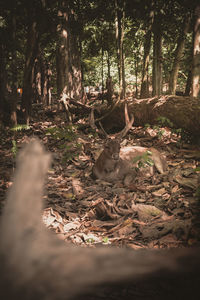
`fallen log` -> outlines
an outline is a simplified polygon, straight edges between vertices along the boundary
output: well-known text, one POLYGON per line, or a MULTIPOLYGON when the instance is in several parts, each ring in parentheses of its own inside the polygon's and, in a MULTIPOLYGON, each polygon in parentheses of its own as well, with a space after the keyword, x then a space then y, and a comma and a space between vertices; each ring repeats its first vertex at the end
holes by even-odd
MULTIPOLYGON (((153 124, 158 124, 157 119, 159 117, 165 117, 173 123, 173 128, 176 129, 182 128, 188 133, 195 139, 199 139, 200 125, 200 99, 195 98, 191 97, 177 96, 162 96, 159 98, 157 97, 145 99, 138 99, 128 100, 128 106, 129 114, 133 114, 134 118, 134 126, 143 126, 146 124, 155 125, 153 124)), ((106 131, 113 131, 116 127, 123 128, 125 123, 123 114, 124 110, 124 102, 119 102, 116 106, 107 117, 102 120, 102 123, 106 131)), ((106 112, 102 112, 103 115, 106 112)))
POLYGON ((76 247, 65 243, 57 238, 55 234, 46 229, 41 220, 43 187, 45 178, 50 162, 50 155, 46 153, 40 143, 35 139, 20 152, 13 184, 9 192, 1 219, 0 228, 1 239, 0 246, 0 298, 8 300, 16 299, 29 300, 35 299, 40 300, 46 299, 50 300, 71 299, 76 296, 80 299, 89 299, 82 294, 90 292, 94 293, 96 287, 125 282, 130 282, 133 288, 139 285, 142 295, 144 287, 143 283, 153 281, 157 285, 162 283, 161 287, 162 297, 156 298, 154 294, 149 294, 145 297, 139 298, 138 293, 133 299, 177 299, 177 295, 185 299, 194 296, 199 289, 200 279, 199 269, 200 265, 200 258, 199 249, 177 249, 154 251, 147 250, 143 251, 133 251, 125 249, 101 248, 96 249, 76 247), (166 293, 165 282, 178 283, 170 293, 166 293))

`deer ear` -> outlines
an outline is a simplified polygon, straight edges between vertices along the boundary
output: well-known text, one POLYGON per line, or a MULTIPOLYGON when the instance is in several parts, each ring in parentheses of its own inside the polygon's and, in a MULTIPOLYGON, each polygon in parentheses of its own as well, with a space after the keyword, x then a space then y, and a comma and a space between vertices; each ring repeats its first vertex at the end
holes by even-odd
POLYGON ((120 145, 122 141, 122 138, 118 137, 116 137, 115 139, 116 143, 117 141, 120 145))
POLYGON ((110 143, 112 140, 111 138, 107 138, 105 144, 105 148, 108 148, 110 143))

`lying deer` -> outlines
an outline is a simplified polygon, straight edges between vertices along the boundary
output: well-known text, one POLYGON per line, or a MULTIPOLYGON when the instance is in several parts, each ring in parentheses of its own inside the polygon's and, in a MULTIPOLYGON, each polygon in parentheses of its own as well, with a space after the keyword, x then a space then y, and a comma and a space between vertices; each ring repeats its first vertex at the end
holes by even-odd
MULTIPOLYGON (((120 143, 118 139, 108 140, 105 145, 103 150, 93 166, 93 176, 97 179, 101 179, 112 182, 118 180, 124 180, 128 176, 132 176, 133 181, 136 175, 134 168, 137 164, 134 160, 141 156, 146 152, 149 151, 150 157, 156 168, 160 173, 164 173, 167 167, 166 165, 166 161, 164 157, 159 151, 154 148, 149 148, 134 146, 130 146, 124 147, 120 149, 120 143)), ((147 169, 145 167, 145 173, 152 175, 153 173, 153 167, 150 167, 147 173, 147 169)))
POLYGON ((19 299, 26 300, 68 300, 77 295, 82 295, 78 299, 89 299, 83 296, 85 292, 92 291, 94 294, 94 287, 125 282, 129 281, 136 290, 136 295, 131 294, 130 299, 144 299, 148 300, 163 299, 196 299, 196 294, 199 290, 200 278, 199 274, 200 262, 199 249, 149 250, 134 250, 109 248, 92 248, 74 247, 57 238, 55 234, 46 229, 41 220, 42 208, 42 196, 44 180, 50 161, 50 155, 46 153, 38 141, 33 141, 20 152, 13 184, 7 197, 0 223, 0 299, 11 300, 19 299), (156 293, 160 285, 161 289, 161 295, 156 296, 147 286, 146 297, 140 297, 145 289, 143 283, 153 282, 156 293))
POLYGON ((119 152, 120 154, 120 143, 116 140, 108 140, 105 144, 104 149, 101 153, 94 165, 93 168, 93 175, 95 178, 102 179, 108 179, 111 173, 116 170, 117 166, 119 165, 120 159, 119 152))

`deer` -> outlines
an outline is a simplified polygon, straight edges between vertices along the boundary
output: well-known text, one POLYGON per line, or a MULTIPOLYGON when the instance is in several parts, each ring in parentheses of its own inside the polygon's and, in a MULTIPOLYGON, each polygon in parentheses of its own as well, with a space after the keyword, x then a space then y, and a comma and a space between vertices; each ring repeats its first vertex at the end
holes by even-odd
POLYGON ((167 165, 165 157, 156 149, 152 147, 151 148, 136 146, 131 146, 121 147, 120 144, 122 139, 127 133, 131 128, 134 121, 134 117, 132 115, 130 120, 129 118, 127 108, 127 103, 125 106, 125 118, 126 124, 123 130, 116 135, 114 139, 109 138, 108 134, 106 133, 101 124, 100 125, 106 139, 103 150, 99 156, 94 164, 92 171, 93 178, 107 181, 112 182, 119 180, 124 180, 124 182, 130 183, 136 176, 137 158, 144 156, 145 153, 148 153, 151 160, 154 166, 152 166, 145 170, 144 174, 147 176, 152 176, 155 169, 162 174, 167 170, 167 165))

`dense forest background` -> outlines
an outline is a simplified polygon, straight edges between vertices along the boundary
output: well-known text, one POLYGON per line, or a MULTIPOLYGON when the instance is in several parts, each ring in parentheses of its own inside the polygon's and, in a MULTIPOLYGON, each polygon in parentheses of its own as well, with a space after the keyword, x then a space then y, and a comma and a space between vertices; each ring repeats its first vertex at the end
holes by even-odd
POLYGON ((199 40, 200 32, 200 7, 197 1, 192 1, 136 0, 116 0, 110 1, 96 0, 92 1, 80 0, 73 1, 35 0, 28 1, 23 0, 11 1, 1 1, 0 8, 0 104, 1 123, 17 125, 18 109, 22 112, 23 122, 29 123, 33 103, 51 104, 53 94, 58 100, 65 96, 85 104, 88 93, 96 91, 107 100, 108 105, 113 105, 113 94, 122 100, 128 95, 134 98, 146 98, 163 94, 199 96, 200 60, 199 56, 200 50, 199 40))

